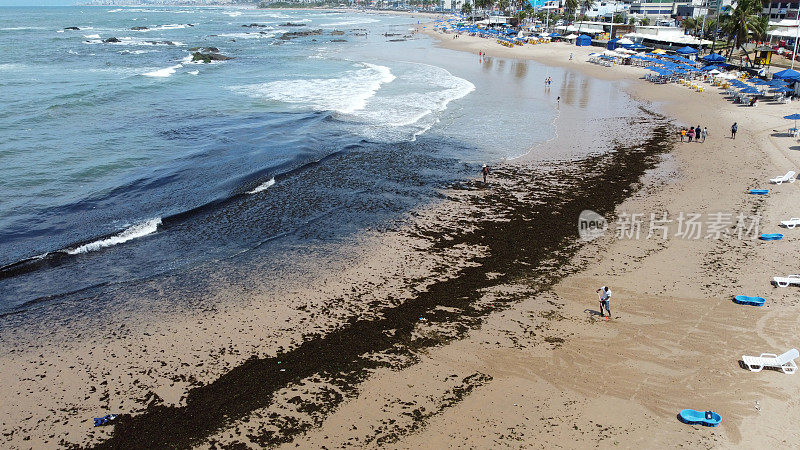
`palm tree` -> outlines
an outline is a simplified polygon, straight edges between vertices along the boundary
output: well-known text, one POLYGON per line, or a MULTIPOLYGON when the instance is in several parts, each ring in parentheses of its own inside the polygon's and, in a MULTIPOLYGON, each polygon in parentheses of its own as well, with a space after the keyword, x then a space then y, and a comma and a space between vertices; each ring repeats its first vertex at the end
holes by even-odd
POLYGON ((565 0, 564 5, 565 13, 567 20, 566 19, 567 23, 569 20, 568 19, 571 14, 576 13, 578 6, 579 5, 578 0, 565 0))
POLYGON ((468 1, 467 1, 462 5, 461 10, 462 14, 466 14, 471 15, 472 11, 472 4, 468 1))
POLYGON ((740 48, 744 51, 746 60, 752 65, 749 54, 744 45, 748 40, 751 34, 755 33, 760 23, 760 19, 761 5, 760 0, 740 0, 737 4, 730 16, 730 23, 729 28, 734 37, 735 48, 740 48))

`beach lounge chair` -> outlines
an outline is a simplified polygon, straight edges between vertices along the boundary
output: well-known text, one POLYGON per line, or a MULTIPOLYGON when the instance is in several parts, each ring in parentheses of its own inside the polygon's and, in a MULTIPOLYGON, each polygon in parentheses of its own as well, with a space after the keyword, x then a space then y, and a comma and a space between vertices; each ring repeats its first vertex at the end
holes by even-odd
POLYGON ((800 218, 792 218, 787 221, 781 221, 780 225, 786 228, 792 229, 799 225, 800 225, 800 218))
POLYGON ((787 287, 792 284, 800 285, 800 275, 795 274, 791 275, 787 275, 786 277, 774 277, 773 282, 779 287, 787 287))
POLYGON ((781 184, 785 182, 793 183, 795 180, 796 171, 790 171, 785 174, 785 175, 777 177, 770 179, 770 182, 774 184, 781 184))
POLYGON ((747 367, 752 372, 759 372, 766 367, 773 367, 781 369, 785 374, 794 374, 797 370, 797 366, 794 360, 800 356, 797 349, 792 349, 779 356, 771 353, 762 353, 759 357, 743 355, 742 360, 747 367))
POLYGON ((710 411, 699 411, 691 409, 685 409, 679 412, 679 420, 684 423, 694 425, 701 425, 711 427, 717 427, 721 421, 721 417, 718 413, 710 411))
POLYGON ((741 295, 735 295, 733 301, 738 304, 753 306, 763 306, 765 302, 764 298, 760 297, 741 295))

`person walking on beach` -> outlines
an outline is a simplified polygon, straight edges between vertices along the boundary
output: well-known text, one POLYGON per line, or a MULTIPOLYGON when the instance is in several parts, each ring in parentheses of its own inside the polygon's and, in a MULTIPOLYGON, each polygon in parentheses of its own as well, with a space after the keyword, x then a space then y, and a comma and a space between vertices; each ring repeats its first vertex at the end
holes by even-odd
POLYGON ((604 308, 608 313, 608 317, 611 318, 610 305, 611 290, 607 286, 603 286, 596 291, 600 296, 600 307, 601 317, 605 317, 603 312, 604 308))
POLYGON ((489 173, 489 169, 487 165, 485 164, 483 164, 481 172, 482 172, 483 180, 484 184, 487 184, 487 177, 489 173))
POLYGON ((704 143, 706 139, 708 134, 707 127, 704 127, 701 134, 702 134, 702 142, 704 143))
POLYGON ((685 142, 685 138, 687 134, 687 131, 685 127, 682 127, 680 131, 681 142, 685 142))
POLYGON ((731 127, 731 139, 735 139, 736 132, 738 131, 738 127, 737 123, 734 123, 731 127))
POLYGON ((695 142, 698 143, 700 142, 701 132, 701 127, 698 125, 699 126, 695 127, 695 142))
POLYGON ((688 142, 691 143, 695 134, 695 128, 693 127, 691 127, 687 133, 688 138, 688 142))

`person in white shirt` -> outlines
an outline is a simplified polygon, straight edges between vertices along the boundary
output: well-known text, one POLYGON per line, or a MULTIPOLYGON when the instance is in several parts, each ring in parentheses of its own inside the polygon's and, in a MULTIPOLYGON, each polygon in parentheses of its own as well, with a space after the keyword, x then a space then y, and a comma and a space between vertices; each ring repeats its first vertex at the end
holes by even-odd
POLYGON ((600 293, 600 302, 601 316, 605 317, 603 312, 604 308, 608 313, 608 317, 611 317, 610 307, 610 303, 611 291, 609 287, 605 286, 599 288, 596 292, 600 293))

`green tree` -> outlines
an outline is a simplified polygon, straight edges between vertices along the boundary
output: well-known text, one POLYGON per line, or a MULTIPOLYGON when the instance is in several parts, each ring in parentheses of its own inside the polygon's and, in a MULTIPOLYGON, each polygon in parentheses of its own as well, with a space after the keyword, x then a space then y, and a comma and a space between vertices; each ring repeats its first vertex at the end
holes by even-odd
POLYGON ((461 8, 461 12, 464 14, 469 15, 472 13, 472 4, 468 1, 464 3, 461 8))
POLYGON ((621 24, 625 23, 625 19, 623 15, 620 13, 618 13, 613 16, 613 23, 620 24, 621 24))
POLYGON ((630 17, 628 21, 628 24, 631 25, 636 25, 636 18, 634 17, 630 17))
POLYGON ((752 65, 747 49, 744 46, 752 35, 756 33, 760 24, 761 1, 757 0, 739 0, 736 6, 733 10, 724 28, 727 32, 729 37, 729 43, 732 39, 734 46, 730 50, 731 53, 734 48, 738 48, 743 50, 748 63, 752 65))
POLYGON ((650 24, 650 20, 649 18, 645 16, 646 17, 642 17, 639 22, 642 26, 647 26, 650 24))
POLYGON ((579 5, 578 0, 565 0, 564 5, 565 13, 567 18, 573 14, 577 11, 579 5))

